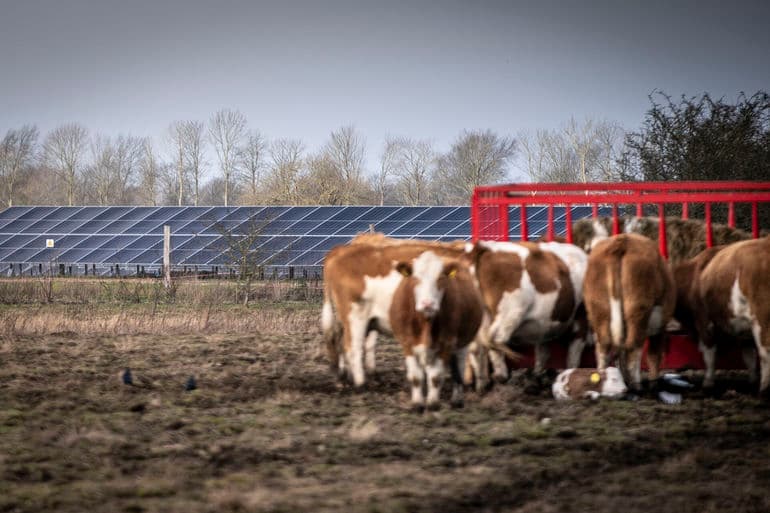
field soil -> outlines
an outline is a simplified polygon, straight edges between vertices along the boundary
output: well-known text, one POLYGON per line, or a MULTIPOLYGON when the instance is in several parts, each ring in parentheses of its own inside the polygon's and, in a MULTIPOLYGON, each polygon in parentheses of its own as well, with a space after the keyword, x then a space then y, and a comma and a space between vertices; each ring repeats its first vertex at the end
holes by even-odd
POLYGON ((119 335, 96 336, 71 333, 7 337, 0 342, 0 512, 174 512, 285 511, 408 512, 493 511, 561 512, 770 512, 770 408, 747 392, 742 372, 723 377, 723 395, 712 399, 694 391, 679 405, 665 405, 654 400, 557 403, 524 370, 482 397, 468 393, 465 408, 421 414, 409 412, 402 357, 392 340, 381 341, 377 376, 360 392, 338 384, 317 354, 318 334, 311 330, 293 334, 119 335), (122 373, 130 367, 133 385, 123 384, 122 373), (192 375, 197 388, 184 389, 192 375))

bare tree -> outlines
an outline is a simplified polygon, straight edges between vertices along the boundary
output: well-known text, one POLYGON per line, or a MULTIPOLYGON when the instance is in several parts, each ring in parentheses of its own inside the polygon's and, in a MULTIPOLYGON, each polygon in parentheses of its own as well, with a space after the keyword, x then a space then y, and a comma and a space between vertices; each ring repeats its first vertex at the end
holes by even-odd
POLYGON ((593 121, 588 118, 581 127, 572 117, 567 124, 564 132, 578 161, 579 169, 579 178, 582 183, 586 183, 594 177, 588 176, 597 159, 598 150, 595 135, 595 129, 593 121))
POLYGON ((267 147, 267 143, 264 137, 258 130, 253 130, 247 137, 241 152, 242 165, 241 166, 243 179, 247 186, 248 202, 255 203, 258 197, 259 189, 262 180, 262 176, 265 166, 267 147))
POLYGON ((617 124, 587 120, 582 126, 571 119, 562 130, 538 130, 534 136, 523 132, 519 138, 524 156, 523 166, 532 181, 563 182, 580 182, 585 183, 589 181, 615 179, 620 177, 619 159, 622 148, 623 131, 617 124))
POLYGON ((0 178, 4 190, 5 202, 8 207, 13 206, 17 184, 23 172, 27 170, 33 160, 38 133, 37 127, 33 125, 25 125, 18 129, 9 129, 0 144, 0 178))
POLYGON ((521 131, 518 136, 519 147, 523 154, 523 162, 521 166, 523 170, 529 177, 532 182, 541 181, 540 177, 544 175, 544 163, 545 157, 540 144, 541 139, 540 132, 533 134, 528 131, 521 131))
POLYGON ((374 178, 374 183, 380 205, 384 205, 389 186, 390 177, 394 175, 398 156, 399 148, 398 139, 388 136, 385 140, 379 162, 379 168, 377 173, 374 178))
POLYGON ((289 139, 278 139, 271 144, 270 149, 271 170, 267 180, 267 186, 273 195, 273 203, 295 205, 301 202, 297 185, 300 180, 303 167, 303 157, 304 146, 301 141, 289 139))
POLYGON ((43 160, 58 176, 64 180, 67 192, 67 201, 69 206, 73 206, 75 201, 75 191, 77 183, 78 174, 81 170, 83 155, 87 142, 87 129, 78 124, 70 123, 57 127, 48 134, 43 144, 43 160))
POLYGON ((134 184, 141 160, 144 141, 138 137, 120 135, 113 140, 108 137, 97 135, 92 142, 92 164, 85 169, 85 179, 84 196, 93 199, 98 205, 117 204, 127 204, 130 198, 129 192, 134 184))
POLYGON ((111 196, 113 185, 112 175, 114 164, 114 149, 109 138, 98 134, 93 137, 91 144, 92 163, 84 171, 84 182, 89 185, 84 189, 86 201, 90 203, 95 203, 99 205, 105 205, 112 203, 111 196))
POLYGON ((232 180, 238 161, 241 143, 246 130, 246 118, 240 111, 224 109, 217 112, 211 119, 209 125, 209 135, 219 160, 225 187, 224 192, 224 206, 228 205, 232 180))
POLYGON ((307 172, 298 183, 298 196, 304 202, 317 203, 327 205, 340 205, 349 204, 346 200, 347 189, 339 173, 339 168, 324 151, 307 159, 307 172))
POLYGON ((623 173, 621 169, 621 157, 624 148, 625 132, 621 126, 614 122, 600 122, 595 129, 595 137, 598 148, 597 164, 599 177, 603 181, 617 181, 623 179, 623 173))
POLYGON ((326 144, 323 150, 324 159, 334 167, 342 186, 342 204, 350 204, 355 201, 361 190, 364 164, 365 144, 363 137, 357 132, 353 126, 345 126, 331 133, 330 139, 326 144))
POLYGON ((174 163, 176 172, 175 179, 175 185, 176 197, 178 206, 182 206, 183 202, 183 196, 186 183, 186 167, 185 148, 186 144, 185 129, 185 121, 175 121, 170 125, 168 133, 169 140, 171 144, 174 163))
POLYGON ((197 121, 183 121, 182 126, 184 145, 184 157, 188 173, 192 180, 193 205, 198 206, 200 194, 200 186, 204 171, 203 167, 204 163, 204 123, 197 121))
POLYGON ((142 147, 142 155, 139 167, 139 197, 142 204, 153 206, 158 205, 161 176, 160 163, 153 147, 152 141, 149 138, 144 140, 142 147))
POLYGON ((501 137, 490 130, 484 131, 465 131, 458 137, 447 154, 441 157, 438 162, 438 168, 442 187, 446 192, 448 199, 453 202, 467 202, 476 186, 498 183, 506 179, 508 175, 508 166, 516 151, 516 143, 514 139, 507 137, 501 137))
POLYGON ((435 160, 435 155, 432 145, 429 141, 411 139, 403 137, 396 139, 397 150, 394 168, 394 174, 397 178, 396 189, 403 203, 407 205, 417 205, 424 204, 427 200, 430 178, 435 160))

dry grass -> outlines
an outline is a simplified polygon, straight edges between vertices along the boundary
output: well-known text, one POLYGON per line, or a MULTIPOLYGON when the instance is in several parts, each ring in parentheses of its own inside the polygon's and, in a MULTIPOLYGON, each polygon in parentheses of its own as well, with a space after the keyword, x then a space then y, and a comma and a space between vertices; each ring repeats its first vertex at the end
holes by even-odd
MULTIPOLYGON (((40 277, 8 278, 0 279, 0 304, 65 303, 70 304, 119 303, 173 303, 199 306, 213 304, 243 303, 245 284, 236 280, 201 280, 185 278, 175 280, 169 290, 164 288, 161 281, 156 279, 119 278, 115 279, 85 278, 64 278, 44 276, 40 277)), ((316 280, 304 281, 288 281, 267 280, 254 282, 249 288, 249 301, 300 301, 319 302, 322 296, 322 283, 316 280)))
POLYGON ((149 334, 236 333, 264 333, 315 332, 318 328, 319 311, 311 305, 300 303, 282 303, 278 304, 262 303, 247 307, 236 305, 215 306, 211 305, 198 309, 172 305, 136 305, 120 307, 113 305, 45 305, 6 307, 0 311, 0 336, 9 337, 61 334, 75 336, 149 334))
POLYGON ((147 279, 16 278, 0 280, 0 337, 36 336, 52 334, 67 334, 74 336, 152 334, 235 333, 313 333, 317 331, 321 293, 320 284, 313 282, 291 282, 269 281, 255 283, 250 289, 248 306, 243 304, 244 287, 241 282, 218 280, 179 280, 167 291, 158 280, 147 279))

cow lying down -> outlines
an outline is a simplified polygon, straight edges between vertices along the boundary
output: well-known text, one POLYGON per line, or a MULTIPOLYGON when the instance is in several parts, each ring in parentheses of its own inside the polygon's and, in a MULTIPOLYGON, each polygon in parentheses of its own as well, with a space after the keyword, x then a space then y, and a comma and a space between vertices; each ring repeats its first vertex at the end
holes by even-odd
POLYGON ((553 396, 558 400, 569 400, 587 398, 596 400, 601 397, 620 398, 628 391, 619 368, 614 367, 609 367, 601 371, 585 368, 574 368, 565 370, 558 375, 552 386, 553 396))

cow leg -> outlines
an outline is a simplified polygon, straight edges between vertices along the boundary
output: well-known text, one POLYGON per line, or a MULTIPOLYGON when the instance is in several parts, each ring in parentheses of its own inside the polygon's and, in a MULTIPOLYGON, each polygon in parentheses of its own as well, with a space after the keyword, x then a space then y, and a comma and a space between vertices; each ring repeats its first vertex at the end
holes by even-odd
POLYGON ((473 381, 475 376, 475 388, 477 393, 481 394, 488 388, 489 382, 489 357, 488 357, 490 342, 490 319, 486 312, 483 316, 481 325, 474 339, 468 347, 464 380, 465 384, 470 386, 473 381))
POLYGON ((346 355, 343 352, 338 355, 338 359, 337 370, 338 378, 343 382, 347 375, 346 355))
POLYGON ((407 379, 411 387, 411 400, 412 408, 417 411, 422 411, 424 407, 423 387, 425 374, 415 355, 409 355, 405 357, 407 373, 407 379))
POLYGON ((474 369, 478 364, 475 355, 477 351, 477 344, 474 340, 467 348, 465 361, 462 368, 462 376, 463 384, 469 387, 473 384, 475 371, 474 369))
POLYGON ((594 346, 595 353, 596 365, 598 370, 605 370, 609 363, 610 350, 612 346, 609 330, 609 323, 605 323, 596 327, 596 331, 594 335, 595 343, 595 348, 594 346))
POLYGON ((452 380, 452 393, 450 401, 450 405, 454 408, 461 408, 464 404, 464 378, 462 373, 466 366, 466 362, 468 351, 468 347, 466 346, 457 350, 452 354, 450 362, 450 368, 452 380))
POLYGON ((641 388, 641 366, 642 346, 634 346, 626 349, 622 354, 622 358, 625 362, 623 371, 628 375, 630 388, 634 391, 638 392, 641 388))
POLYGON ((665 340, 665 336, 664 332, 659 334, 649 336, 649 342, 647 355, 648 367, 648 376, 650 381, 658 379, 664 350, 665 340))
POLYGON ((626 331, 625 339, 621 356, 622 364, 621 369, 624 374, 624 378, 632 391, 640 392, 641 387, 641 357, 645 339, 647 338, 647 329, 652 311, 642 307, 635 308, 628 305, 624 314, 626 331))
POLYGON ((754 385, 758 382, 757 366, 757 349, 756 345, 752 345, 744 344, 742 347, 742 358, 748 370, 749 382, 754 385))
POLYGON ((426 407, 430 410, 437 410, 440 406, 440 392, 444 377, 444 361, 435 354, 430 356, 426 366, 427 384, 427 394, 426 407))
POLYGON ((499 383, 505 383, 509 378, 509 371, 503 354, 499 351, 492 349, 490 349, 488 353, 493 369, 493 379, 499 383))
POLYGON ((378 333, 376 330, 372 330, 366 335, 365 344, 365 367, 366 371, 370 373, 374 373, 376 369, 375 351, 378 333))
POLYGON ((705 366, 703 386, 704 389, 712 389, 714 386, 716 345, 712 343, 707 342, 701 339, 699 346, 700 350, 701 350, 705 366))
POLYGON ((349 325, 349 330, 345 331, 347 338, 345 346, 348 367, 354 386, 359 387, 363 386, 365 382, 365 377, 363 365, 364 347, 364 340, 366 336, 367 320, 363 315, 354 315, 351 313, 349 325))
POLYGON ((752 324, 752 332, 760 361, 760 385, 759 389, 760 395, 767 396, 770 391, 770 326, 760 326, 759 322, 755 320, 752 324))
POLYGON ((582 359, 582 354, 587 343, 585 338, 581 337, 577 337, 571 341, 568 347, 568 351, 566 364, 567 368, 575 368, 579 367, 582 359))
POLYGON ((540 341, 535 344, 535 357, 534 370, 535 374, 542 374, 545 370, 548 359, 550 355, 550 349, 548 343, 544 341, 540 341))

